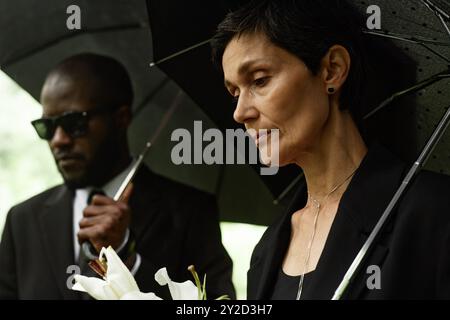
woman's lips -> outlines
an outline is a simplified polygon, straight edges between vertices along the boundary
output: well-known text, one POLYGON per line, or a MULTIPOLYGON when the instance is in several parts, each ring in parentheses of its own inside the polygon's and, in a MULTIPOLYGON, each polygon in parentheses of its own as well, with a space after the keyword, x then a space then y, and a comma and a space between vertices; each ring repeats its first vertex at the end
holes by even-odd
POLYGON ((256 130, 252 129, 248 129, 246 132, 252 139, 256 143, 257 138, 257 134, 256 130))
POLYGON ((270 132, 265 134, 264 134, 258 137, 257 141, 256 142, 256 143, 259 147, 260 143, 261 142, 267 144, 268 141, 270 136, 270 132))
POLYGON ((248 130, 247 132, 255 142, 256 145, 258 146, 260 143, 262 141, 267 143, 268 139, 270 136, 270 129, 262 129, 258 130, 252 129, 254 130, 248 130))

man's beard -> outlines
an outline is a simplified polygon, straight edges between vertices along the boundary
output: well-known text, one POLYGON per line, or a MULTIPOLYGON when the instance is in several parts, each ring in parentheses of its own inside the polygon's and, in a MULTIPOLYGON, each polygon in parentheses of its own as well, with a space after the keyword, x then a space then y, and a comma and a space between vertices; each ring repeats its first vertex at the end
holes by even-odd
POLYGON ((95 187, 101 187, 113 178, 114 169, 120 157, 119 154, 118 143, 119 139, 113 134, 109 134, 103 142, 98 147, 96 152, 91 160, 81 174, 76 177, 66 177, 58 165, 58 169, 61 174, 65 184, 68 188, 73 190, 90 186, 95 187))

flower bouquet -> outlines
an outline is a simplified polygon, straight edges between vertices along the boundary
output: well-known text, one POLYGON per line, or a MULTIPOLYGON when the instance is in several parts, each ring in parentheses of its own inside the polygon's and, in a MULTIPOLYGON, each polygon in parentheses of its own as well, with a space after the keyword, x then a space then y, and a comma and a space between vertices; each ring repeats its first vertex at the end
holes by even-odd
MULTIPOLYGON (((116 253, 112 247, 102 248, 98 259, 90 263, 91 268, 103 278, 89 277, 81 275, 75 275, 76 284, 71 288, 73 290, 85 292, 97 300, 163 300, 152 292, 146 293, 141 292, 132 274, 116 253)), ((190 266, 188 269, 192 274, 194 278, 195 284, 190 280, 180 283, 172 281, 169 276, 166 268, 162 268, 157 271, 155 275, 155 279, 160 286, 168 285, 171 296, 173 300, 207 300, 205 288, 206 282, 206 274, 202 285, 194 266, 190 266)), ((221 300, 228 299, 228 296, 224 295, 216 299, 221 300)))

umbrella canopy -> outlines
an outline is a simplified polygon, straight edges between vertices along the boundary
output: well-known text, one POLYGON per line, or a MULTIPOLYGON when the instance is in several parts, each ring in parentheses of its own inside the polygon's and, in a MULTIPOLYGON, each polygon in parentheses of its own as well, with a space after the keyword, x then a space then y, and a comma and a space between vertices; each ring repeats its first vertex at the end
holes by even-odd
MULTIPOLYGON (((417 141, 413 150, 412 159, 416 159, 418 154, 430 137, 437 124, 450 105, 450 38, 445 28, 440 20, 423 0, 407 0, 395 1, 377 0, 370 1, 370 5, 375 4, 379 6, 382 17, 381 30, 365 30, 368 37, 378 37, 378 42, 388 40, 398 48, 401 53, 409 58, 413 65, 412 69, 415 80, 409 86, 413 86, 416 83, 423 83, 439 74, 444 74, 441 80, 434 82, 420 90, 411 93, 411 97, 403 98, 379 113, 389 113, 400 105, 404 106, 403 115, 403 121, 409 121, 414 114, 414 137, 417 141)), ((450 132, 447 132, 436 147, 432 157, 427 163, 426 168, 441 173, 450 174, 450 132)), ((450 12, 450 2, 443 0, 432 1, 446 12, 450 12)), ((362 1, 353 1, 361 13, 365 13, 369 4, 362 1)), ((379 54, 380 65, 384 63, 385 56, 379 54)), ((408 135, 402 142, 407 145, 411 139, 408 135)), ((391 74, 398 70, 398 65, 391 69, 391 74)), ((404 86, 400 90, 407 88, 408 86, 404 86)))
MULTIPOLYGON (((450 73, 450 40, 446 34, 441 22, 422 0, 404 0, 394 1, 382 0, 364 1, 348 0, 363 16, 370 17, 367 10, 370 5, 378 5, 381 13, 381 30, 363 30, 368 48, 367 53, 368 80, 365 86, 367 99, 365 105, 367 114, 378 106, 381 102, 395 93, 428 79, 439 73, 450 73)), ((210 61, 210 49, 207 42, 213 35, 218 22, 222 20, 226 13, 246 1, 217 1, 209 3, 168 1, 147 0, 153 38, 154 59, 157 65, 181 86, 205 111, 211 118, 223 128, 230 128, 235 126, 232 119, 233 108, 224 88, 222 75, 214 69, 210 61), (193 82, 192 74, 196 75, 193 82)), ((440 77, 441 80, 401 98, 395 100, 387 107, 379 111, 366 120, 369 136, 379 139, 395 153, 407 161, 415 160, 419 152, 430 136, 437 123, 449 106, 450 96, 450 78, 440 77)), ((450 133, 446 132, 425 168, 450 175, 450 133)), ((444 0, 436 1, 443 9, 448 11, 450 5, 444 0)), ((285 188, 289 180, 280 178, 281 183, 285 188)))
POLYGON ((192 100, 180 90, 178 86, 157 68, 150 68, 149 63, 153 60, 151 34, 148 25, 147 7, 144 0, 117 0, 112 2, 107 0, 83 1, 56 0, 43 2, 17 1, 0 1, 0 11, 3 15, 0 25, 0 63, 1 69, 34 97, 38 101, 43 82, 49 70, 62 60, 72 55, 84 52, 91 52, 111 56, 122 62, 129 72, 133 83, 135 98, 133 107, 134 117, 129 132, 129 140, 132 153, 137 156, 149 138, 154 134, 168 109, 175 103, 179 105, 150 150, 145 162, 156 172, 173 179, 193 186, 205 191, 217 194, 222 220, 252 223, 268 224, 279 208, 270 202, 269 192, 254 171, 247 166, 229 167, 218 165, 176 165, 172 163, 170 156, 175 143, 171 141, 171 133, 178 128, 185 128, 193 132, 193 120, 201 120, 205 130, 216 126, 192 100), (69 30, 65 24, 70 15, 66 9, 75 3, 80 9, 81 30, 69 30), (237 189, 234 182, 236 177, 240 177, 242 182, 237 189), (256 205, 257 210, 249 210, 256 205), (260 200, 258 195, 264 195, 260 200))

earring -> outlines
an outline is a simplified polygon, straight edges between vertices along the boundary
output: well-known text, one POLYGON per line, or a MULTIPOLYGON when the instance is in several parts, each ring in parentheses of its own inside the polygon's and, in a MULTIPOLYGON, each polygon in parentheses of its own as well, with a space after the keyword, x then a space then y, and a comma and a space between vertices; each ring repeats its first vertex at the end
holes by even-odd
POLYGON ((335 89, 333 87, 329 87, 328 89, 328 93, 331 93, 329 94, 334 93, 335 89))

